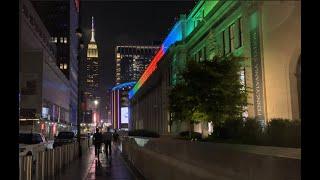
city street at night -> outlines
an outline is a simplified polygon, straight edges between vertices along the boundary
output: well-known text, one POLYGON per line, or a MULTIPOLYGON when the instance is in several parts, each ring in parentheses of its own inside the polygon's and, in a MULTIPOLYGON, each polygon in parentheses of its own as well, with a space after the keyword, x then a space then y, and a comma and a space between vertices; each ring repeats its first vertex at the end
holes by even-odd
POLYGON ((118 180, 196 180, 301 180, 301 56, 301 1, 261 0, 242 1, 202 0, 165 1, 81 0, 19 0, 19 169, 19 180, 118 180))
POLYGON ((107 160, 105 154, 103 153, 100 154, 100 165, 98 162, 97 158, 94 153, 94 149, 92 146, 88 153, 81 158, 82 159, 77 160, 71 164, 64 171, 60 173, 55 176, 55 180, 73 179, 96 180, 109 180, 114 179, 129 180, 144 179, 136 171, 126 163, 124 159, 121 155, 119 149, 113 146, 113 151, 111 161, 111 165, 109 164, 109 160, 107 160))

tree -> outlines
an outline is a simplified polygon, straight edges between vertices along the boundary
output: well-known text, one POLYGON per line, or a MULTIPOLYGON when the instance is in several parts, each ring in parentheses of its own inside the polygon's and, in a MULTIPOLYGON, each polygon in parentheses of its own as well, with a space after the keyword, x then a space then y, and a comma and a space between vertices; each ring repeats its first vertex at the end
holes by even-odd
POLYGON ((228 119, 240 119, 243 112, 243 107, 247 105, 247 92, 243 84, 240 83, 240 77, 239 73, 241 69, 241 63, 243 62, 243 58, 231 56, 215 56, 210 60, 206 60, 201 62, 197 62, 192 60, 188 61, 185 68, 180 75, 181 79, 177 83, 171 90, 169 95, 170 105, 170 111, 173 115, 172 121, 186 121, 191 124, 202 121, 212 121, 216 125, 223 122, 228 119))

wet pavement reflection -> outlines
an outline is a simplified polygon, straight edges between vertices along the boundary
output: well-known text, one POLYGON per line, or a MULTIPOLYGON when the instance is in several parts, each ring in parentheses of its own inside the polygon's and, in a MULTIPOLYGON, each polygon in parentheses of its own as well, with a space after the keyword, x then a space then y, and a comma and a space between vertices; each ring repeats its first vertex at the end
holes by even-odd
POLYGON ((73 162, 62 171, 59 175, 55 176, 54 180, 68 180, 72 179, 89 180, 121 180, 133 180, 140 179, 132 169, 126 162, 123 158, 120 151, 117 147, 113 145, 112 148, 112 155, 110 159, 107 159, 104 149, 104 146, 102 146, 102 153, 101 151, 99 161, 95 156, 94 151, 94 147, 92 146, 89 152, 80 159, 73 162))

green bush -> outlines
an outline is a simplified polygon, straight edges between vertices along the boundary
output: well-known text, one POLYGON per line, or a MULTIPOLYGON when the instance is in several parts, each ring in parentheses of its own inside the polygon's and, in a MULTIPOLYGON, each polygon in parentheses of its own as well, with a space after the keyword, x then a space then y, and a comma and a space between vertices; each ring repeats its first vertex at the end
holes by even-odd
POLYGON ((128 134, 129 136, 133 136, 146 137, 150 137, 157 138, 161 136, 157 133, 152 131, 141 129, 137 130, 129 131, 128 134))
MULTIPOLYGON (((197 132, 191 132, 191 139, 196 139, 201 140, 202 138, 202 134, 197 132)), ((190 139, 190 136, 189 131, 182 131, 184 132, 180 132, 179 135, 181 137, 185 139, 190 139)))
POLYGON ((301 131, 301 126, 300 121, 291 121, 287 119, 275 118, 276 119, 271 119, 271 121, 267 123, 265 134, 267 137, 267 145, 277 146, 292 147, 301 147, 300 139, 302 138, 300 137, 301 131))
POLYGON ((256 145, 260 145, 275 146, 284 147, 301 148, 301 122, 297 120, 292 121, 287 119, 281 119, 279 118, 273 119, 269 122, 267 124, 263 131, 261 124, 256 119, 248 118, 244 121, 240 120, 228 120, 223 123, 214 126, 214 131, 205 141, 221 142, 230 143, 240 143, 256 145))
POLYGON ((251 118, 247 118, 244 123, 244 127, 242 128, 241 135, 241 139, 243 143, 248 144, 262 144, 263 142, 263 137, 262 128, 260 122, 255 119, 251 118))
POLYGON ((213 136, 216 138, 221 139, 240 139, 243 126, 243 120, 239 119, 230 119, 220 124, 215 125, 214 130, 213 136))

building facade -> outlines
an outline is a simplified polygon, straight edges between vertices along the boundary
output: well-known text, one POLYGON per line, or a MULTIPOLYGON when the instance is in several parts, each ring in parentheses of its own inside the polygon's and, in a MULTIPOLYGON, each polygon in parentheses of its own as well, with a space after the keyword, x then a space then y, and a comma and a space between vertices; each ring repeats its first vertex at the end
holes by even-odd
POLYGON ((70 121, 70 100, 69 96, 71 88, 70 87, 70 82, 56 65, 56 45, 50 41, 51 37, 45 26, 29 0, 22 0, 20 5, 20 9, 19 13, 20 17, 20 57, 19 61, 20 67, 19 76, 20 98, 20 111, 19 115, 20 121, 20 130, 29 129, 30 125, 34 132, 35 131, 42 132, 49 140, 60 131, 65 130, 70 130, 71 126, 70 121))
POLYGON ((150 62, 152 58, 159 49, 159 46, 116 46, 115 50, 116 68, 116 84, 118 85, 122 83, 133 81, 137 81, 140 77, 150 62))
MULTIPOLYGON (((129 92, 132 121, 134 129, 149 129, 163 134, 179 132, 186 129, 185 125, 176 123, 170 124, 170 119, 168 95, 170 88, 175 84, 178 72, 182 70, 187 60, 201 61, 205 59, 210 59, 216 55, 226 55, 231 54, 246 58, 240 77, 245 86, 253 89, 248 98, 247 116, 256 118, 263 124, 274 118, 300 119, 300 67, 301 61, 300 57, 301 51, 301 1, 199 1, 188 16, 182 15, 164 41, 160 49, 133 89, 129 92)), ((208 124, 203 123, 196 126, 195 130, 203 133, 208 130, 208 124)))
POLYGON ((112 98, 111 100, 112 92, 112 88, 109 89, 108 87, 106 94, 106 108, 105 106, 106 110, 105 108, 106 116, 106 124, 107 122, 109 126, 110 125, 112 124, 112 119, 111 114, 112 110, 111 106, 112 102, 111 103, 112 98))
POLYGON ((129 129, 130 120, 129 113, 129 102, 128 93, 132 88, 135 84, 137 82, 126 82, 128 83, 123 83, 116 86, 112 88, 111 95, 111 107, 112 127, 115 129, 129 129))
POLYGON ((55 44, 57 49, 56 58, 56 65, 63 73, 70 82, 71 89, 70 90, 70 123, 76 126, 77 120, 77 109, 78 87, 78 62, 77 57, 78 45, 78 41, 75 33, 78 26, 78 21, 77 0, 57 0, 53 1, 49 0, 31 0, 32 4, 39 15, 50 35, 50 41, 55 44))
POLYGON ((92 16, 91 31, 91 38, 87 48, 87 55, 86 60, 84 63, 84 76, 83 80, 84 88, 84 97, 86 104, 86 111, 88 111, 92 110, 93 112, 93 123, 95 123, 95 119, 99 119, 99 113, 100 111, 96 102, 100 102, 100 98, 98 93, 99 87, 99 82, 100 78, 99 71, 99 62, 98 49, 97 44, 95 38, 95 34, 94 19, 92 16))

